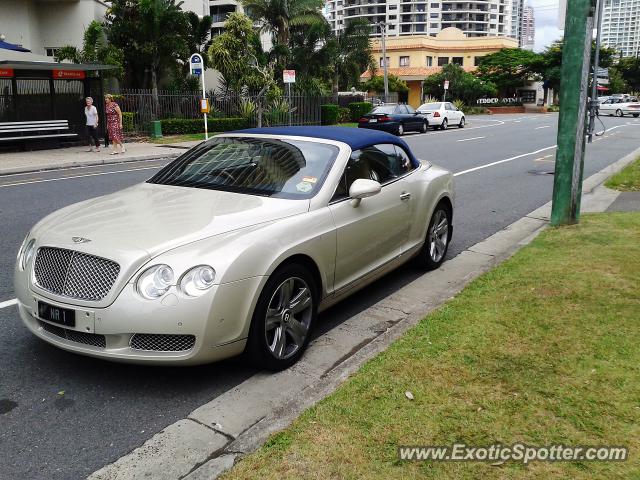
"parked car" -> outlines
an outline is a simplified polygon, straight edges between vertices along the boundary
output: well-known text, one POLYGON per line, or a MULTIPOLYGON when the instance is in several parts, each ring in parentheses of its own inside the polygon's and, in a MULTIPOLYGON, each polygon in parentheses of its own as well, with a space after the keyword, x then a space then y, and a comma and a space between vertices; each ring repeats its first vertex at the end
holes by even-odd
POLYGON ((435 129, 439 128, 444 130, 448 128, 449 125, 456 125, 460 128, 464 128, 466 121, 464 113, 456 108, 451 102, 435 102, 422 104, 417 110, 420 114, 428 118, 429 124, 431 126, 435 129))
POLYGON ((631 99, 634 97, 623 98, 617 97, 612 97, 599 104, 597 111, 598 115, 603 114, 614 115, 618 117, 621 117, 625 115, 632 115, 636 117, 640 116, 640 103, 631 99))
POLYGON ((318 313, 410 259, 425 269, 436 269, 443 263, 452 234, 454 194, 452 173, 415 157, 405 142, 390 133, 334 127, 275 127, 240 131, 216 136, 186 152, 145 182, 109 195, 70 205, 42 219, 29 232, 19 250, 14 278, 20 318, 34 335, 59 348, 85 355, 129 363, 202 364, 245 352, 260 367, 276 370, 291 366, 305 350, 318 313))
POLYGON ((367 114, 361 117, 358 122, 358 128, 364 128, 385 131, 400 136, 409 131, 416 131, 424 133, 428 130, 429 122, 427 118, 417 113, 411 106, 403 104, 385 104, 374 108, 367 114))

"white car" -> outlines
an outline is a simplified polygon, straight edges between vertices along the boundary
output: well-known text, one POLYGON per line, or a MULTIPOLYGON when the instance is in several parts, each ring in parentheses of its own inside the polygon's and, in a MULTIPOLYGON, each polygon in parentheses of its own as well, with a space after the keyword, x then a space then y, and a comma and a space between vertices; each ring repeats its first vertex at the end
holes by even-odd
POLYGON ((436 269, 444 260, 451 239, 454 197, 452 173, 433 164, 417 161, 404 141, 386 132, 336 127, 286 127, 245 130, 217 136, 189 150, 146 182, 112 194, 68 206, 44 218, 32 228, 19 250, 14 278, 20 318, 34 335, 60 348, 85 355, 132 363, 195 364, 210 362, 245 352, 260 367, 277 370, 291 366, 302 354, 308 342, 317 313, 411 259, 426 269, 436 269))
POLYGON ((426 103, 417 108, 416 111, 427 118, 430 126, 434 128, 446 129, 451 125, 456 125, 460 128, 465 127, 466 119, 464 113, 456 108, 451 102, 436 102, 432 103, 426 103))
POLYGON ((631 99, 625 99, 618 97, 611 97, 600 103, 598 107, 598 115, 614 115, 618 117, 621 117, 625 115, 631 115, 634 117, 640 116, 640 103, 631 99))

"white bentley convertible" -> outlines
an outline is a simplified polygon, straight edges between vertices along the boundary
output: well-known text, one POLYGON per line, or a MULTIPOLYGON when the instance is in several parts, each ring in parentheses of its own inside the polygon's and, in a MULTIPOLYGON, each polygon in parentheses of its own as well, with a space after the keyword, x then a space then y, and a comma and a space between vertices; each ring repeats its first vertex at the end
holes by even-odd
POLYGON ((452 235, 453 189, 451 172, 417 160, 403 141, 384 132, 336 127, 285 127, 247 130, 217 136, 186 152, 146 182, 115 193, 69 206, 46 217, 33 227, 20 248, 15 271, 15 287, 21 319, 36 336, 62 349, 106 359, 140 363, 193 364, 210 362, 245 352, 261 367, 282 370, 300 358, 309 340, 317 313, 410 259, 426 269, 435 269, 443 262, 452 235))

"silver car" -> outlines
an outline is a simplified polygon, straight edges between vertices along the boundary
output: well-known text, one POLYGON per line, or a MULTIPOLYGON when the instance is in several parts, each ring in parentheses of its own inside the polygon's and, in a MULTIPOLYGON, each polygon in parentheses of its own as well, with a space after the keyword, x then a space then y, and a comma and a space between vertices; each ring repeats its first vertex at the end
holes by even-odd
POLYGON ((436 269, 444 260, 452 233, 454 195, 452 173, 427 162, 419 162, 401 139, 383 132, 335 127, 289 127, 246 130, 217 136, 185 153, 144 183, 104 196, 68 206, 44 218, 31 229, 18 254, 14 277, 20 318, 34 335, 62 349, 101 358, 132 363, 193 364, 206 363, 245 352, 260 367, 277 370, 290 366, 302 355, 319 312, 411 259, 425 269, 436 269))
POLYGON ((419 106, 416 111, 428 119, 429 125, 435 129, 439 129, 446 130, 451 125, 456 125, 460 128, 464 128, 466 121, 465 114, 450 102, 433 102, 431 103, 426 103, 419 106))

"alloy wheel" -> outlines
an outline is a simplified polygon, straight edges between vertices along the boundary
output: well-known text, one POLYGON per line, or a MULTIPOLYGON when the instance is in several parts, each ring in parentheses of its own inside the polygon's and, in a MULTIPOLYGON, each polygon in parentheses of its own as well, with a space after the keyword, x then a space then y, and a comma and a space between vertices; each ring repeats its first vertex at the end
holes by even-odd
POLYGON ((404 132, 403 125, 401 124, 399 124, 397 131, 398 136, 402 136, 404 132))
POLYGON ((441 208, 435 212, 433 222, 429 234, 429 254, 433 263, 438 263, 443 257, 446 251, 447 247, 449 232, 449 225, 446 213, 441 208))
POLYGON ((445 118, 442 123, 441 129, 444 130, 446 130, 448 127, 448 120, 445 118))
POLYGON ((313 298, 310 287, 301 277, 290 277, 281 283, 275 290, 268 304, 265 322, 265 336, 268 348, 274 357, 280 360, 286 359, 296 354, 305 344, 310 327, 313 313, 313 298))
POLYGON ((623 116, 623 112, 619 109, 617 109, 615 113, 616 118, 617 117, 621 117, 623 116))

